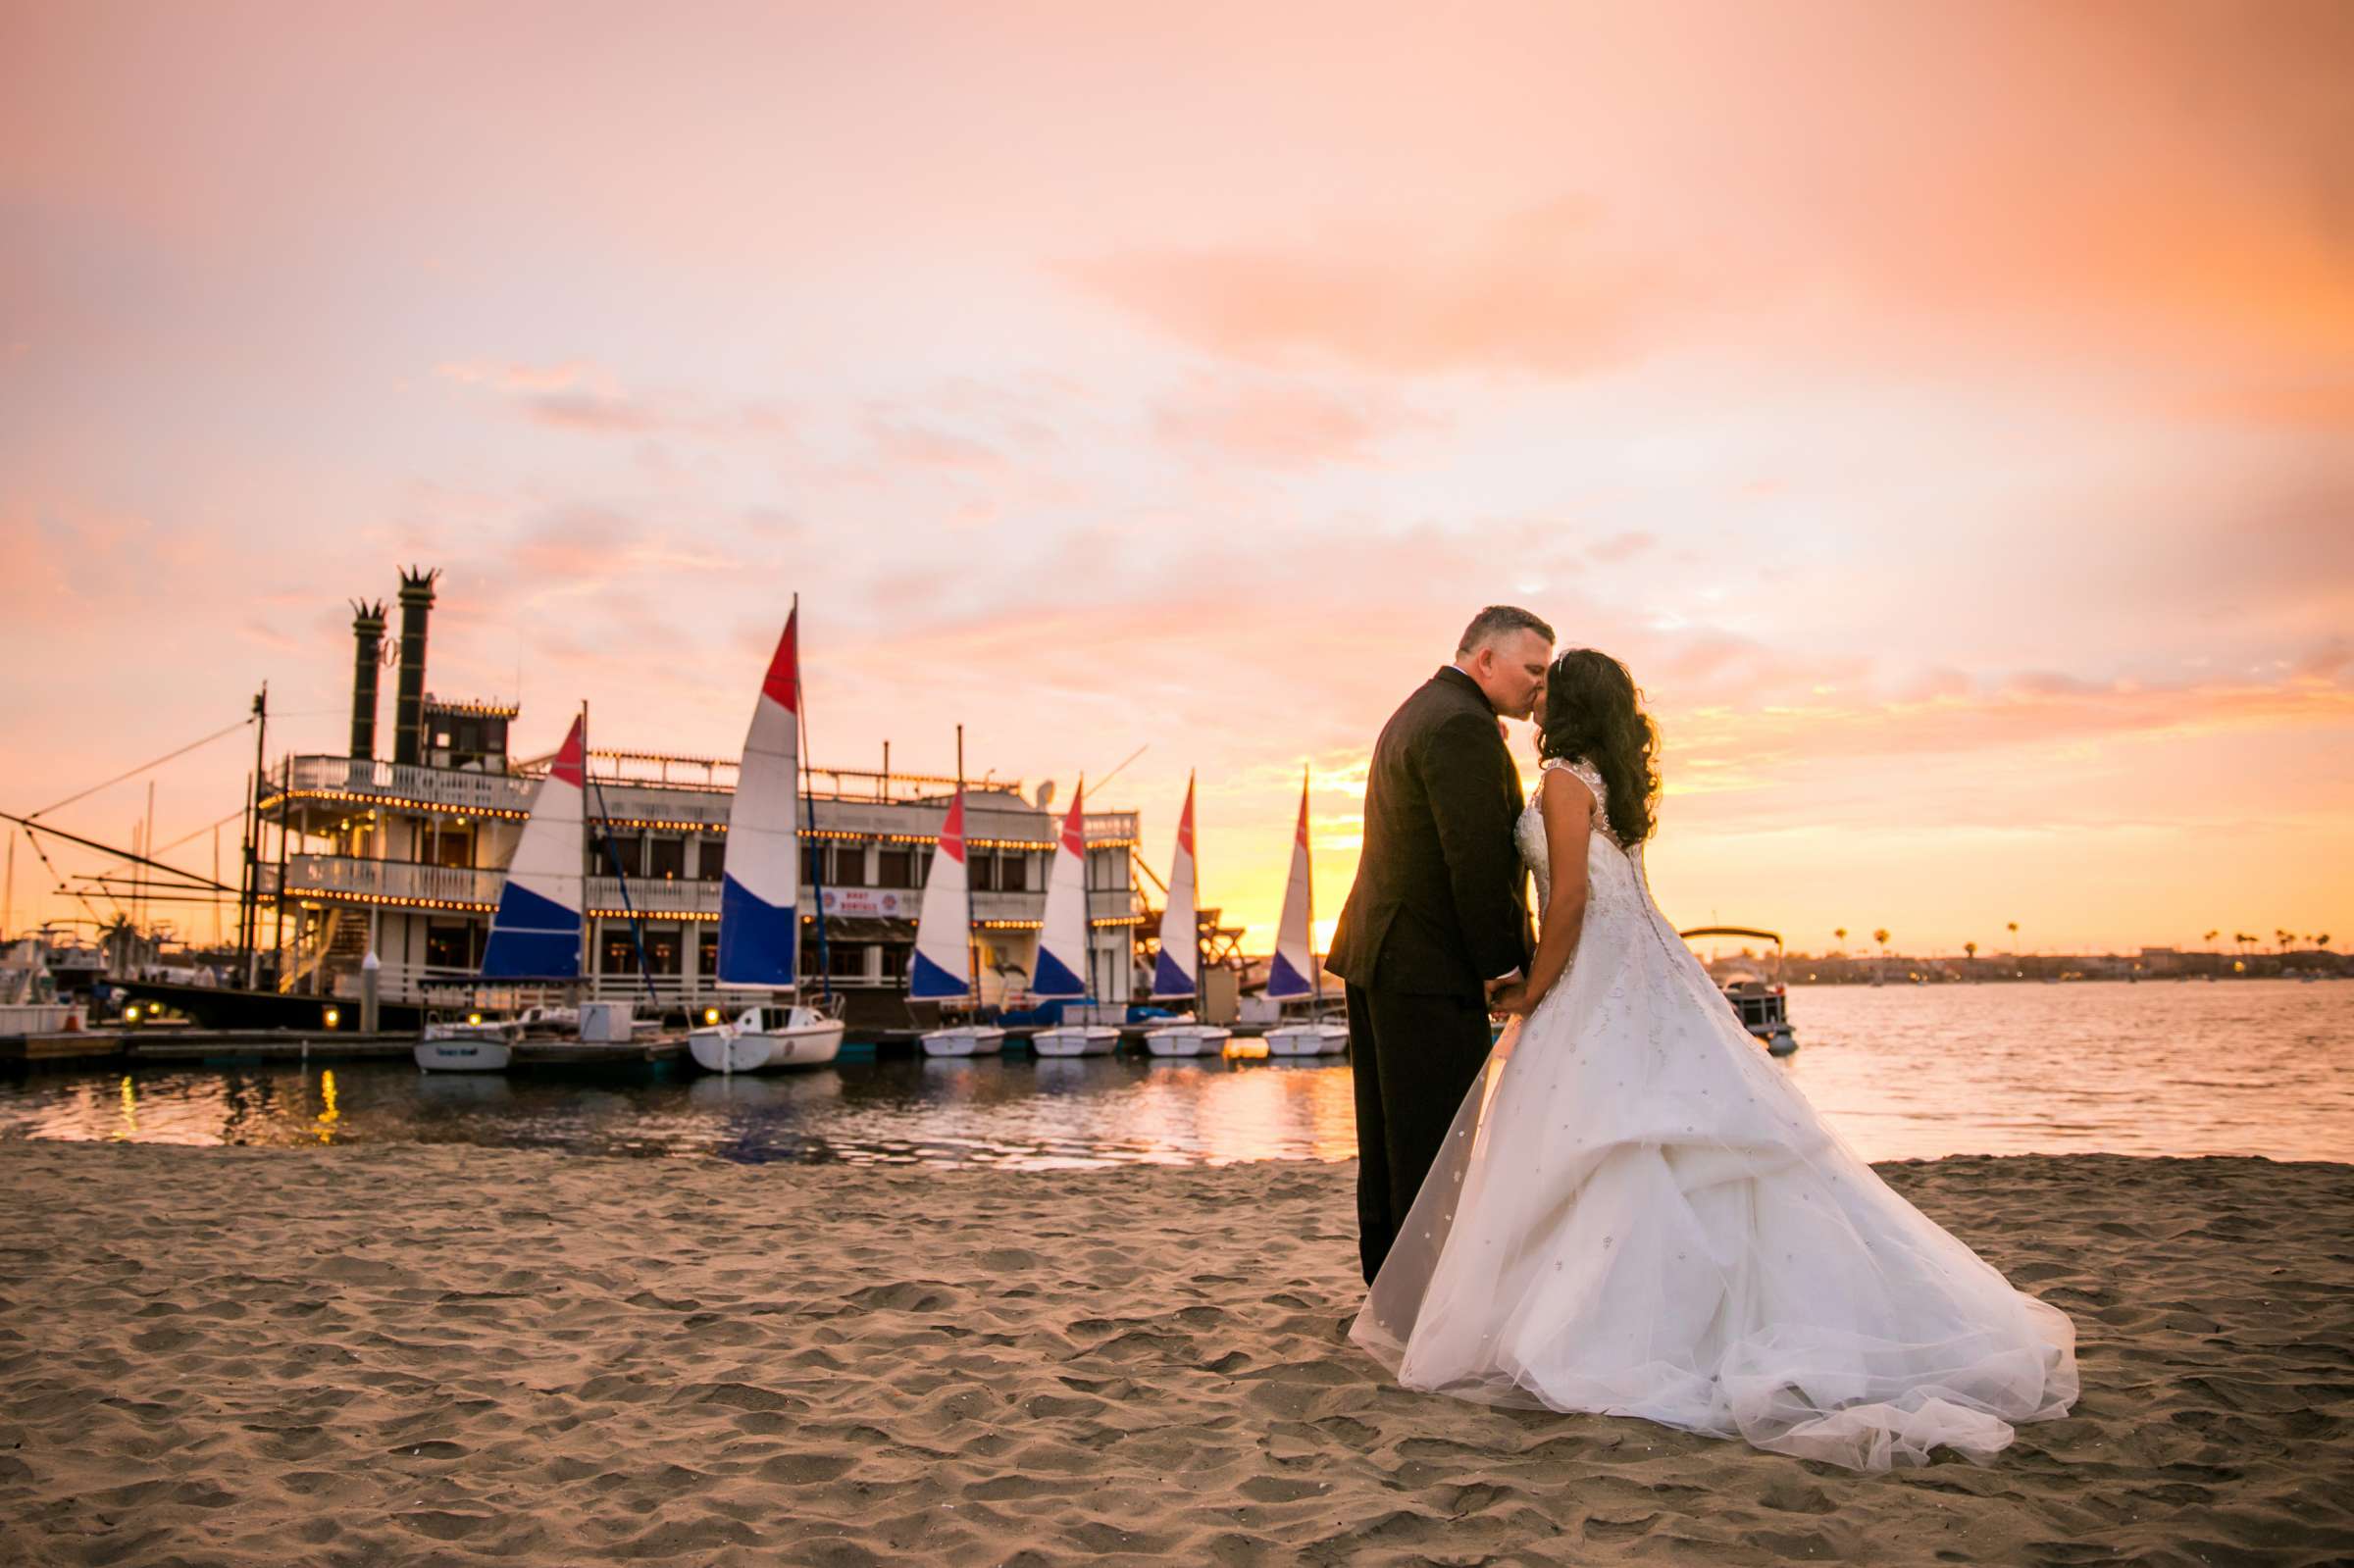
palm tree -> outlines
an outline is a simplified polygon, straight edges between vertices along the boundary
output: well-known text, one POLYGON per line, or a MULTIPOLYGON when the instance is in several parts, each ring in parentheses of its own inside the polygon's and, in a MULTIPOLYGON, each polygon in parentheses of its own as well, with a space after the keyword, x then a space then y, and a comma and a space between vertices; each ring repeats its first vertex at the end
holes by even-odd
POLYGON ((2212 951, 2212 945, 2220 935, 2220 930, 2210 930, 2204 934, 2204 940, 2212 951))
POLYGON ((1848 935, 1847 928, 1842 927, 1834 929, 1834 936, 1837 940, 1843 944, 1848 935))
POLYGON ((2316 936, 2314 939, 2318 950, 2328 952, 2330 937, 2328 933, 2321 933, 2316 936))
POLYGON ((2018 952, 2018 935, 2020 927, 2017 921, 2007 922, 2007 929, 2012 939, 2012 953, 2015 958, 2018 952))
POLYGON ((1974 981, 1974 960, 1978 945, 1974 940, 1968 940, 1963 945, 1970 967, 1971 977, 1974 981))

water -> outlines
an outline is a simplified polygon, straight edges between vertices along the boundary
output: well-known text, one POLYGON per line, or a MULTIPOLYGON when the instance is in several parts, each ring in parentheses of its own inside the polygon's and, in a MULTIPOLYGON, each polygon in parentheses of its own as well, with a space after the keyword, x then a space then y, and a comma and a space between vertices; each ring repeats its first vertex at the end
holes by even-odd
MULTIPOLYGON (((540 1076, 427 1077, 402 1063, 235 1068, 177 1067, 0 1080, 0 1138, 292 1146, 349 1143, 451 1142, 628 1154, 704 1154, 733 1160, 1055 1167, 1353 1157, 1353 1088, 1347 1062, 1187 1062, 1129 1057, 1044 1061, 1006 1059, 853 1061, 804 1075, 718 1080, 678 1070, 642 1080, 540 1076)), ((1804 1048, 1784 1066, 1857 1150, 1872 1160, 1986 1151, 2230 1154, 2354 1161, 2354 984, 2258 983, 1799 988, 1791 1010, 1804 1048)))

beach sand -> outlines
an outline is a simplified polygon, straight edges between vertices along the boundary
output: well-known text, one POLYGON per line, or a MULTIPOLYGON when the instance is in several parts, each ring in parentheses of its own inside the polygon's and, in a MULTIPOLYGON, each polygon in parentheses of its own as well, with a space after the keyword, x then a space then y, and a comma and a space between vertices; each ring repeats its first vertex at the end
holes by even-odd
POLYGON ((1351 1166, 1278 1165, 1033 1174, 610 1159, 462 1147, 273 1150, 16 1143, 0 1152, 0 1562, 81 1564, 1308 1562, 2313 1563, 2354 1558, 2354 1166, 2110 1157, 1959 1158, 1882 1168, 1900 1190, 2078 1324, 2085 1393, 2073 1419, 2029 1429, 1996 1461, 1864 1477, 1626 1420, 1497 1410, 1395 1390, 1342 1337, 1356 1302, 1351 1166))

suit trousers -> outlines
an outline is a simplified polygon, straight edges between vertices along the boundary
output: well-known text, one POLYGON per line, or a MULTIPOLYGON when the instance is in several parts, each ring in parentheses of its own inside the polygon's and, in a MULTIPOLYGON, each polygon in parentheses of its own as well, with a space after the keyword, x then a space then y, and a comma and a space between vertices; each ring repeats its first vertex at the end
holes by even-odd
POLYGON ((1484 997, 1374 990, 1349 985, 1347 1000, 1360 1170, 1358 1191, 1360 1253, 1365 1281, 1370 1284, 1400 1230, 1464 1098, 1476 1081, 1491 1051, 1492 1036, 1484 997))

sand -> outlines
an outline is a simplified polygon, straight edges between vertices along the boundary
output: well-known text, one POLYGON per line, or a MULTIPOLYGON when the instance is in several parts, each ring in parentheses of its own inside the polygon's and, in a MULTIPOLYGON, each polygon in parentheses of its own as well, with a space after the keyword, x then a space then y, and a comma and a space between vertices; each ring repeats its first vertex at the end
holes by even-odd
POLYGON ((15 1143, 0 1154, 0 1561, 70 1564, 1422 1562, 2311 1563, 2354 1559, 2354 1167, 2238 1159, 1964 1158, 1883 1168, 1900 1189, 2078 1323, 2085 1392, 2072 1420, 2031 1428, 1995 1462, 1866 1477, 1623 1420, 1498 1410, 1397 1391, 1344 1341, 1356 1301, 1350 1166, 1277 1165, 1043 1174, 726 1165, 441 1147, 294 1151, 15 1143))

